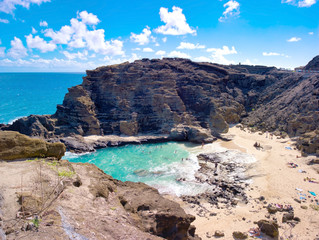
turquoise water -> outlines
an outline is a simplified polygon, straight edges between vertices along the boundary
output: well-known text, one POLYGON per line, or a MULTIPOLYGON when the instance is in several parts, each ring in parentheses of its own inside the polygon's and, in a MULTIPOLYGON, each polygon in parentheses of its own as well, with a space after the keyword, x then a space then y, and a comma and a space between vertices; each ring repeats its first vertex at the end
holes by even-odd
POLYGON ((19 117, 27 116, 31 114, 51 114, 55 113, 57 104, 62 104, 64 96, 67 92, 69 87, 82 83, 82 77, 86 75, 83 73, 0 73, 0 123, 8 123, 19 117))
POLYGON ((203 191, 207 186, 198 184, 194 182, 195 178, 195 173, 199 166, 195 154, 192 154, 184 144, 172 142, 166 143, 151 144, 137 145, 130 145, 119 147, 102 149, 95 152, 81 155, 68 153, 63 157, 73 162, 88 162, 94 164, 110 175, 119 180, 126 181, 143 182, 157 188, 162 193, 181 195, 193 195, 203 191), (180 178, 185 178, 186 182, 180 182, 176 180, 180 178))

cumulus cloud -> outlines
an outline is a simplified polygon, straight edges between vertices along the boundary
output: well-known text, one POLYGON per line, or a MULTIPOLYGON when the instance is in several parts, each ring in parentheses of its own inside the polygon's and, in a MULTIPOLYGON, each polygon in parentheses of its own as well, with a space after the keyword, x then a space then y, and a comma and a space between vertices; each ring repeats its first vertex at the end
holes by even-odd
POLYGON ((301 40, 301 38, 297 37, 293 37, 289 39, 288 38, 287 42, 297 42, 301 40))
POLYGON ((144 45, 149 43, 150 41, 151 32, 149 27, 147 26, 141 31, 143 32, 139 34, 131 33, 130 39, 134 42, 139 44, 140 45, 144 45))
POLYGON ((124 55, 123 46, 123 41, 117 40, 105 41, 105 33, 104 29, 97 29, 89 30, 86 24, 93 25, 99 22, 98 18, 94 15, 85 11, 82 12, 78 13, 78 19, 74 18, 70 19, 70 25, 63 26, 60 30, 56 31, 50 28, 45 30, 45 36, 51 38, 54 44, 67 44, 71 48, 86 48, 100 54, 107 55, 105 54, 116 55, 124 55))
POLYGON ((191 50, 196 49, 204 49, 205 47, 205 45, 200 45, 198 42, 196 45, 192 43, 182 42, 181 42, 179 46, 178 45, 177 49, 187 49, 191 50))
POLYGON ((37 32, 37 30, 36 29, 32 27, 32 34, 36 34, 37 32))
POLYGON ((3 23, 8 24, 9 22, 9 20, 0 18, 0 23, 3 23))
POLYGON ((4 1, 0 2, 0 12, 3 12, 9 14, 13 14, 13 13, 16 8, 16 6, 21 6, 25 8, 29 9, 29 8, 31 4, 35 4, 39 5, 46 2, 50 2, 50 0, 2 0, 4 1))
POLYGON ((178 51, 173 51, 169 53, 168 56, 168 57, 172 57, 185 58, 191 58, 191 56, 185 53, 178 51))
POLYGON ((166 51, 160 50, 156 52, 155 55, 157 55, 162 56, 166 54, 166 51))
POLYGON ((15 37, 14 36, 14 40, 11 40, 11 48, 9 50, 7 55, 12 58, 18 59, 21 58, 25 57, 29 54, 27 54, 27 50, 24 46, 22 42, 19 38, 15 37))
POLYGON ((282 0, 282 3, 287 3, 295 6, 302 7, 310 7, 315 4, 316 4, 317 0, 282 0))
POLYGON ((53 43, 58 44, 66 44, 70 41, 71 37, 71 33, 72 35, 74 31, 73 30, 70 26, 63 26, 59 31, 55 31, 52 29, 46 29, 44 35, 51 38, 53 43))
POLYGON ((6 57, 5 56, 5 47, 0 47, 0 58, 6 57))
POLYGON ((38 36, 33 37, 32 33, 25 37, 27 38, 26 39, 28 48, 33 49, 38 49, 43 53, 51 51, 54 51, 56 48, 57 47, 56 44, 52 43, 48 43, 43 39, 38 36))
POLYGON ((226 8, 224 12, 223 13, 223 17, 222 15, 219 19, 220 22, 224 22, 227 19, 231 17, 234 17, 239 16, 240 12, 239 8, 240 6, 240 5, 237 1, 233 0, 231 0, 229 1, 223 5, 226 8))
POLYGON ((40 21, 39 25, 42 27, 47 27, 48 25, 49 24, 45 21, 40 21))
POLYGON ((78 14, 78 18, 80 18, 84 24, 91 25, 97 25, 100 21, 97 16, 91 13, 88 13, 87 11, 83 11, 79 13, 78 14))
POLYGON ((213 61, 209 58, 204 56, 202 56, 194 58, 194 61, 201 62, 211 62, 213 61))
POLYGON ((184 14, 182 13, 182 9, 178 7, 174 6, 173 6, 172 10, 174 11, 168 13, 168 9, 163 7, 160 8, 160 12, 159 12, 161 20, 166 24, 159 27, 155 29, 155 32, 160 33, 166 35, 182 35, 189 34, 196 35, 196 30, 191 28, 187 22, 186 23, 186 18, 184 14))
POLYGON ((314 32, 310 32, 307 34, 312 35, 314 34, 314 32))
POLYGON ((71 53, 67 51, 63 51, 62 53, 64 54, 66 58, 72 60, 77 58, 83 60, 87 60, 88 52, 87 50, 82 51, 84 52, 79 52, 79 51, 76 53, 71 53))
POLYGON ((227 46, 223 46, 222 48, 211 48, 207 49, 207 52, 212 52, 212 61, 217 63, 224 64, 233 64, 234 62, 235 61, 230 61, 225 58, 224 56, 226 55, 237 54, 237 52, 234 46, 233 45, 231 49, 227 46))
POLYGON ((143 52, 153 52, 155 51, 151 48, 143 48, 143 52))
POLYGON ((165 38, 162 38, 162 40, 165 44, 167 41, 167 37, 163 37, 165 38))

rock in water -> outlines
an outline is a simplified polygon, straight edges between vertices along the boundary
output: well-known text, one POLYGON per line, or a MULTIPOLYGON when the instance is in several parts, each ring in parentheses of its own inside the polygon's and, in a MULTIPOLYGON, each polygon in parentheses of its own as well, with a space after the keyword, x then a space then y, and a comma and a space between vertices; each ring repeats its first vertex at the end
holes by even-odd
POLYGON ((26 158, 45 157, 54 157, 60 159, 64 154, 66 150, 64 143, 48 143, 43 140, 31 138, 17 132, 11 131, 0 131, 0 159, 7 160, 22 159, 26 158))

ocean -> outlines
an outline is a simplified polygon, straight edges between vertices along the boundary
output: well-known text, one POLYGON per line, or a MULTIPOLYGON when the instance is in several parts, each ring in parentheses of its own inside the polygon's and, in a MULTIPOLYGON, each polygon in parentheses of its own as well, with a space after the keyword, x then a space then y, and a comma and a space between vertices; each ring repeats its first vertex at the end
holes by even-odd
MULTIPOLYGON (((144 182, 158 189, 160 193, 180 195, 194 195, 203 192, 209 191, 210 186, 204 183, 200 184, 195 182, 195 173, 200 168, 196 156, 198 153, 203 151, 199 145, 184 143, 170 142, 166 143, 135 145, 131 145, 101 149, 93 153, 79 154, 75 154, 67 152, 63 159, 67 159, 73 162, 87 162, 95 164, 105 172, 115 178, 124 181, 144 182), (180 178, 183 178, 187 181, 176 181, 180 178)), ((9 123, 20 117, 27 116, 31 114, 51 114, 55 113, 57 104, 61 104, 68 88, 81 83, 84 73, 0 73, 0 96, 2 100, 0 103, 0 123, 9 123)), ((246 162, 248 163, 256 161, 251 156, 239 152, 226 149, 215 143, 204 147, 209 152, 218 152, 220 157, 228 161, 246 162)))
POLYGON ((65 95, 70 87, 77 85, 82 83, 82 78, 86 73, 0 73, 0 123, 9 123, 20 117, 27 116, 33 114, 53 114, 56 110, 56 105, 62 103, 65 95))

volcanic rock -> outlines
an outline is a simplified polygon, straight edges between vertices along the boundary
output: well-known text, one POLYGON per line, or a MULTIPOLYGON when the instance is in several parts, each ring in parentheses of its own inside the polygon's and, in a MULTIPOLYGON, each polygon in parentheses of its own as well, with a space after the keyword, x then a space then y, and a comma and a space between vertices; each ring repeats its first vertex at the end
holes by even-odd
POLYGON ((54 157, 60 159, 64 154, 66 150, 64 143, 49 143, 39 139, 34 139, 14 131, 0 131, 0 159, 7 160, 21 159, 39 157, 54 157))

